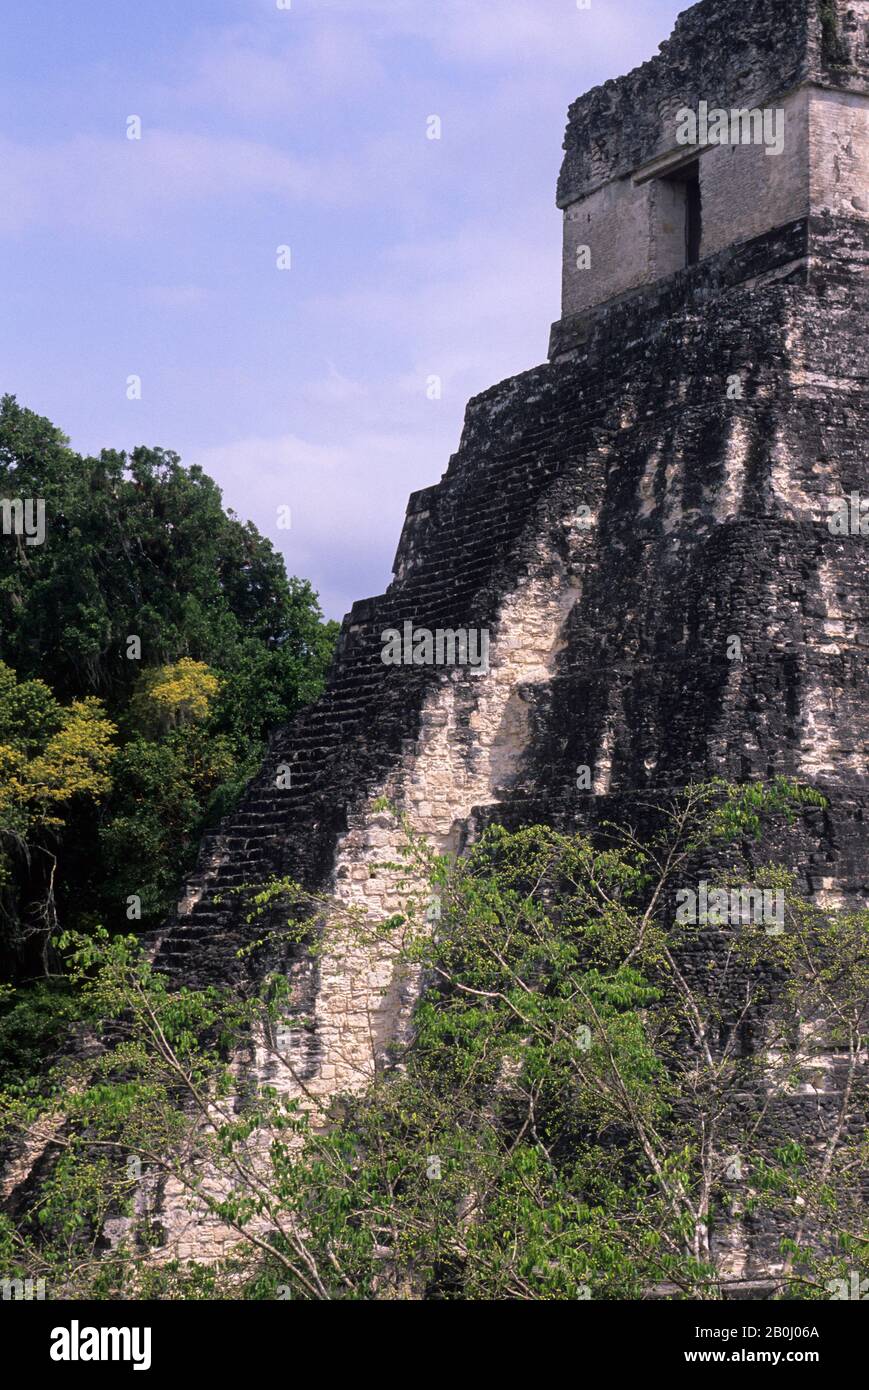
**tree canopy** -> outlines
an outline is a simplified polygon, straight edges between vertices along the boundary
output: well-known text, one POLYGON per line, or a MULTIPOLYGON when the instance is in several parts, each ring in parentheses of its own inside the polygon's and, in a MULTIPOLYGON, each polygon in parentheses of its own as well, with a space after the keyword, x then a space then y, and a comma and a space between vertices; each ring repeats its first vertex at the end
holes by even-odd
MULTIPOLYGON (((428 983, 409 1039, 377 1061, 373 1080, 360 1093, 321 1099, 307 1093, 280 1031, 311 1026, 304 1012, 288 1010, 287 981, 274 976, 255 998, 176 988, 142 959, 135 938, 70 936, 70 969, 82 981, 81 1017, 105 1045, 22 1088, 8 1084, 0 1099, 6 1133, 40 1137, 52 1154, 26 1212, 0 1226, 0 1251, 22 1275, 46 1277, 58 1297, 518 1300, 721 1299, 739 1291, 741 1278, 728 1253, 759 1221, 773 1233, 774 1298, 837 1298, 869 1255, 861 1193, 868 1175, 865 1125, 869 990, 865 913, 823 912, 801 897, 782 866, 754 868, 755 881, 780 887, 787 905, 781 935, 752 922, 729 927, 704 984, 684 968, 703 926, 678 923, 674 893, 697 854, 732 846, 734 882, 740 882, 740 837, 813 794, 781 784, 767 788, 691 788, 674 800, 658 833, 641 844, 629 827, 614 828, 608 846, 538 825, 512 834, 496 826, 456 865, 437 855, 406 826, 405 861, 417 888, 401 915, 381 924, 286 880, 249 890, 252 912, 284 904, 285 920, 269 930, 324 950, 330 933, 392 933, 407 969, 423 969, 428 983), (167 1181, 231 1236, 223 1262, 151 1257, 164 1238, 159 1195, 167 1181), (809 1143, 780 1126, 788 1106, 812 1081, 820 1061, 801 1024, 823 1016, 842 1084, 830 1092, 830 1123, 809 1143), (240 1106, 237 1040, 252 1030, 270 1079, 244 1072, 240 1106), (763 1045, 742 1047, 746 1019, 763 1017, 763 1045), (427 891, 439 898, 440 913, 427 911, 427 891), (295 1079, 295 1094, 282 1091, 280 1077, 295 1079), (118 1237, 105 1251, 106 1222, 118 1237)), ((41 1021, 31 1000, 18 1032, 31 1036, 41 1021)))
POLYGON ((103 450, 97 458, 79 455, 57 427, 7 395, 0 402, 0 498, 40 499, 46 509, 44 542, 24 545, 16 535, 0 535, 0 959, 7 970, 31 972, 46 968, 47 941, 57 923, 81 927, 101 921, 127 926, 126 898, 137 895, 144 926, 165 913, 204 827, 215 814, 227 812, 260 761, 267 729, 289 719, 319 693, 338 627, 325 621, 308 581, 287 576, 283 559, 255 527, 224 509, 219 488, 201 469, 165 449, 103 450))

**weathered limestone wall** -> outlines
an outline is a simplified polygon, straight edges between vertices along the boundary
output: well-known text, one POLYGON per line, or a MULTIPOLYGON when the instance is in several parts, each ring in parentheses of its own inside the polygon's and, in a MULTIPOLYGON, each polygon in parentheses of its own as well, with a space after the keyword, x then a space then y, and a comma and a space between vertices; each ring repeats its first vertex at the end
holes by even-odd
MULTIPOLYGON (((576 313, 647 283, 655 277, 651 263, 654 219, 652 197, 658 186, 650 182, 637 187, 629 177, 608 183, 564 210, 564 242, 562 300, 564 314, 576 313), (587 262, 584 249, 588 247, 587 262)), ((678 210, 673 206, 671 218, 662 217, 662 222, 676 226, 684 263, 684 209, 682 215, 682 235, 678 235, 678 210)), ((678 201, 675 190, 665 186, 674 204, 678 201)))
MULTIPOLYGON (((587 535, 585 525, 568 530, 567 549, 559 555, 541 515, 539 552, 519 585, 503 599, 494 624, 488 671, 477 674, 458 669, 442 675, 424 698, 416 739, 407 739, 398 765, 378 790, 439 853, 457 853, 464 845, 472 815, 478 808, 495 806, 514 780, 531 737, 527 702, 533 690, 551 679, 565 620, 579 595, 578 582, 587 535)), ((389 1046, 402 1038, 418 995, 418 979, 399 965, 400 935, 367 945, 330 922, 327 947, 315 965, 303 956, 290 967, 302 1016, 290 1016, 274 1037, 254 1039, 235 1060, 240 1079, 252 1075, 303 1104, 316 1127, 323 1124, 333 1095, 362 1090, 384 1066, 389 1046)), ((406 907, 409 892, 427 896, 426 885, 396 866, 405 835, 394 815, 374 809, 371 796, 336 843, 333 873, 327 886, 344 908, 361 908, 373 926, 406 907)), ((216 1259, 229 1252, 239 1236, 210 1217, 179 1181, 171 1180, 160 1185, 145 1184, 140 1212, 157 1209, 166 1240, 155 1258, 216 1259)), ((217 1196, 220 1190, 209 1177, 206 1190, 217 1196)), ((121 1222, 115 1236, 126 1233, 130 1222, 121 1222)))
POLYGON ((703 232, 701 258, 826 208, 851 216, 865 205, 866 107, 869 96, 869 18, 866 1, 820 5, 817 0, 769 0, 752 8, 732 0, 708 0, 683 14, 660 55, 628 75, 593 90, 571 106, 557 202, 564 210, 563 317, 578 314, 671 274, 684 266, 684 212, 678 187, 664 179, 692 150, 676 142, 681 108, 768 109, 783 111, 784 134, 781 154, 769 154, 760 143, 723 144, 705 148, 700 157, 703 232), (577 261, 577 246, 590 249, 590 263, 577 261))
MULTIPOLYGON (((641 173, 612 181, 564 209, 563 314, 572 315, 679 271, 685 267, 685 196, 678 182, 641 173), (580 259, 578 250, 587 246, 590 255, 580 259)), ((783 114, 775 124, 784 144, 780 155, 767 155, 765 145, 743 144, 705 147, 699 161, 702 213, 701 257, 706 257, 809 214, 809 89, 804 88, 775 103, 783 114)), ((682 160, 700 151, 675 145, 675 118, 669 136, 669 153, 682 160)), ((819 159, 828 155, 819 136, 816 148, 819 159)), ((836 102, 830 97, 832 120, 836 102)))
POLYGON ((783 112, 783 147, 780 154, 768 155, 764 146, 755 144, 717 147, 708 151, 700 161, 703 232, 701 255, 706 256, 806 215, 810 212, 809 188, 808 127, 809 91, 805 88, 782 99, 776 99, 770 104, 783 112))
MULTIPOLYGON (((869 217, 869 96, 812 90, 811 94, 809 134, 810 148, 809 168, 812 212, 817 213, 827 210, 834 214, 849 217, 869 217)), ((869 14, 865 23, 869 31, 869 14)))
MULTIPOLYGON (((455 853, 462 847, 473 810, 495 804, 514 779, 529 739, 527 691, 551 678, 565 619, 577 597, 576 565, 546 562, 504 601, 497 619, 488 674, 473 675, 457 670, 446 676, 429 692, 422 708, 418 738, 410 740, 396 770, 380 791, 438 853, 455 853)), ((327 1098, 337 1091, 360 1089, 383 1066, 386 1047, 399 1037, 415 998, 413 982, 396 979, 395 945, 389 942, 369 951, 339 939, 320 961, 312 1030, 298 1034, 291 1072, 304 1077, 306 1095, 327 1098)), ((403 833, 392 815, 364 808, 337 843, 333 887, 337 900, 345 906, 361 907, 374 924, 403 909, 407 891, 400 882, 408 875, 384 866, 399 862, 403 833)), ((269 1079, 281 1089, 300 1094, 293 1075, 277 1072, 269 1079)))
POLYGON ((869 51, 866 0, 768 0, 749 6, 741 0, 705 0, 679 15, 671 38, 662 44, 658 55, 623 77, 608 81, 583 95, 570 106, 557 199, 559 207, 565 208, 612 180, 627 176, 673 149, 676 112, 685 105, 696 110, 701 100, 724 108, 762 107, 806 84, 847 92, 869 93, 869 51))

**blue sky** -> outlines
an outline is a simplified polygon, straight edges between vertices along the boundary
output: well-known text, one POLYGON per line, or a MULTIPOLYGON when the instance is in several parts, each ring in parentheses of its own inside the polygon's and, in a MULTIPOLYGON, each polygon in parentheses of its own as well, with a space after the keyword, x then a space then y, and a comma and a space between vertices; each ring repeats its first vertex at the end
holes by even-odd
POLYGON ((545 358, 549 325, 559 314, 560 219, 554 200, 567 104, 582 91, 651 57, 686 0, 593 0, 585 11, 572 0, 294 0, 288 11, 267 0, 4 0, 0 22, 0 386, 62 427, 80 451, 161 444, 204 466, 222 485, 225 503, 253 521, 285 554, 289 570, 312 580, 330 617, 386 586, 409 492, 438 480, 457 444, 468 396, 545 358), (291 247, 292 269, 276 268, 278 246, 291 247), (141 377, 142 399, 127 400, 127 378, 141 377), (141 140, 127 139, 128 116, 142 119, 141 140), (291 507, 292 529, 277 528, 278 508, 291 507), (442 122, 441 140, 427 139, 429 116, 442 122), (429 400, 427 381, 442 378, 442 399, 429 400))

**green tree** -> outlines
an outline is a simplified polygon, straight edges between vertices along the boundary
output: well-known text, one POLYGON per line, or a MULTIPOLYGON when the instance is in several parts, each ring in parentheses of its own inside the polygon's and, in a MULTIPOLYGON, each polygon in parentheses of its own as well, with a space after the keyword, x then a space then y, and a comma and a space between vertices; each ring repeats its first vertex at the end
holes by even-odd
POLYGON ((74 954, 92 1027, 110 1029, 113 1045, 2 1101, 8 1131, 36 1135, 54 1155, 30 1215, 0 1229, 8 1266, 48 1278, 55 1295, 123 1295, 273 1297, 279 1287, 302 1299, 522 1299, 720 1298, 735 1279, 716 1239, 757 1213, 779 1229, 787 1264, 776 1286, 780 1297, 826 1298, 869 1259, 869 1240, 858 1196, 867 1176, 865 1061, 869 1039, 868 914, 822 913, 796 894, 785 870, 772 865, 760 876, 787 896, 786 929, 778 936, 751 924, 733 926, 706 989, 691 981, 684 966, 696 929, 674 921, 674 891, 702 858, 731 847, 738 882, 741 838, 816 796, 781 782, 768 788, 692 788, 665 810, 659 831, 639 841, 630 829, 612 830, 607 845, 537 826, 511 835, 496 827, 454 867, 407 831, 408 883, 424 868, 443 905, 434 932, 426 922, 425 893, 411 892, 406 914, 379 925, 284 881, 255 892, 251 912, 285 903, 286 933, 323 951, 331 932, 389 935, 431 982, 416 1012, 414 1034, 363 1094, 303 1105, 251 1080, 239 1105, 233 1041, 251 1027, 277 1068, 293 1069, 286 1051, 269 1042, 287 1004, 286 981, 266 980, 261 997, 245 1001, 175 990, 141 959, 134 939, 78 939, 74 954), (141 1193, 168 1176, 239 1238, 235 1259, 206 1271, 192 1264, 156 1269, 149 1258, 160 1229, 142 1209, 141 1193), (775 1110, 819 1065, 798 1024, 823 1017, 844 1069, 833 1122, 812 1147, 779 1138, 775 1110), (106 1258, 99 1243, 104 1221, 121 1212, 129 1218, 125 1237, 106 1258), (747 1009, 764 1020, 763 1044, 750 1053, 737 1045, 747 1009), (133 1153, 142 1174, 109 1160, 133 1153), (764 1098, 746 1109, 746 1093, 764 1098))
POLYGON ((171 731, 157 741, 138 736, 127 741, 113 764, 114 784, 110 809, 98 831, 100 873, 95 907, 107 922, 125 924, 127 899, 135 895, 143 923, 158 921, 177 893, 182 873, 189 864, 210 814, 212 798, 223 793, 238 771, 232 743, 225 735, 216 735, 206 726, 193 724, 171 731))
MULTIPOLYGON (((39 546, 0 543, 0 656, 22 675, 44 678, 62 700, 92 693, 103 697, 113 716, 125 708, 142 667, 129 656, 131 637, 140 639, 142 663, 148 667, 170 664, 187 657, 238 677, 252 648, 282 656, 269 667, 268 710, 286 718, 316 693, 334 642, 335 624, 324 624, 309 584, 287 578, 282 558, 256 529, 223 509, 219 487, 197 466, 186 468, 171 450, 138 448, 129 455, 105 449, 97 459, 76 454, 56 427, 6 396, 0 402, 0 496, 40 498, 45 502, 46 540, 39 546)), ((248 728, 262 735, 261 711, 247 709, 248 728)))
MULTIPOLYGON (((209 821, 228 811, 261 760, 268 729, 290 719, 320 692, 338 628, 325 622, 307 581, 287 577, 282 558, 256 529, 223 508, 219 487, 197 467, 184 467, 176 454, 161 449, 103 450, 98 458, 79 456, 56 426, 5 396, 0 403, 0 497, 41 499, 45 507, 45 543, 29 546, 14 536, 0 537, 0 660, 17 675, 32 707, 19 692, 9 714, 16 732, 0 762, 9 782, 7 817, 27 799, 16 788, 27 738, 38 752, 43 718, 38 699, 54 701, 75 711, 76 727, 63 736, 84 739, 103 705, 117 729, 119 748, 98 797, 80 786, 74 815, 54 819, 52 903, 65 925, 124 924, 126 896, 140 894, 145 927, 169 910, 181 876, 195 855, 197 840, 209 821)), ((5 971, 33 969, 32 958, 15 959, 25 917, 41 910, 44 884, 33 885, 24 852, 6 866, 18 881, 5 898, 6 918, 0 929, 5 971)), ((76 773, 70 761, 60 788, 43 785, 42 800, 49 803, 76 773)), ((56 742, 50 757, 64 756, 56 742)))
POLYGON ((0 661, 0 906, 14 933, 13 946, 27 940, 38 945, 38 956, 46 970, 51 937, 56 928, 55 883, 58 841, 69 814, 84 803, 99 803, 111 789, 110 771, 116 729, 95 697, 87 697, 64 708, 41 680, 19 681, 12 669, 0 661))

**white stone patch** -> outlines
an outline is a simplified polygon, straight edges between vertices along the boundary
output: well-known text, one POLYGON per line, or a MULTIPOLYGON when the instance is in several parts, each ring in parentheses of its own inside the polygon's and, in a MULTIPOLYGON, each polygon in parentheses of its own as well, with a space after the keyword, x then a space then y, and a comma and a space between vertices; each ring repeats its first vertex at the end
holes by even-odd
MULTIPOLYGON (((493 637, 489 674, 474 679, 455 671, 429 692, 422 713, 420 735, 407 765, 394 774, 382 791, 439 853, 454 851, 459 833, 474 807, 493 804, 515 775, 529 738, 528 711, 522 689, 551 680, 565 618, 579 595, 564 576, 554 585, 550 577, 533 579, 504 600, 493 637)), ((305 1084, 314 1095, 359 1089, 372 1078, 385 1042, 400 1036, 415 996, 414 980, 397 985, 394 978, 399 942, 384 942, 374 950, 336 943, 335 953, 324 955, 315 1012, 315 1031, 322 1060, 318 1075, 305 1084)), ((363 906, 372 923, 403 908, 402 874, 383 865, 398 861, 403 832, 387 818, 370 813, 363 829, 350 830, 338 844, 335 867, 336 895, 347 905, 363 906)))
POLYGON ((740 416, 735 416, 732 422, 724 458, 724 475, 713 502, 712 514, 715 522, 719 524, 741 513, 745 478, 745 468, 749 445, 748 432, 745 422, 740 416))
POLYGON ((822 620, 821 631, 830 644, 825 646, 825 651, 836 653, 850 648, 857 644, 859 635, 858 624, 852 612, 843 611, 838 590, 839 582, 836 567, 827 560, 819 566, 818 573, 820 595, 827 614, 822 620))
POLYGON ((821 885, 812 896, 815 903, 821 909, 833 911, 844 910, 847 905, 845 896, 839 889, 839 880, 825 876, 821 881, 821 885))
POLYGON ((867 746, 862 738, 856 748, 846 736, 845 729, 861 722, 863 711, 853 709, 853 698, 850 693, 815 682, 805 690, 803 699, 802 722, 799 756, 800 773, 808 779, 838 779, 851 773, 858 778, 865 777, 867 765, 867 746))
POLYGON ((795 476, 793 467, 795 460, 783 436, 782 431, 778 429, 773 443, 769 481, 774 500, 779 509, 791 516, 807 520, 820 519, 818 498, 805 492, 795 476))
POLYGON ((642 475, 638 485, 638 496, 640 504, 638 508, 638 517, 645 518, 653 514, 656 506, 655 491, 656 480, 661 461, 661 453, 659 449, 655 449, 649 455, 642 475))
POLYGON ((595 772, 593 784, 594 794, 600 796, 608 794, 611 785, 612 775, 612 753, 614 738, 613 729, 608 723, 604 729, 595 763, 595 772))
POLYGON ((665 494, 662 511, 662 524, 664 532, 668 534, 677 528, 683 517, 682 494, 684 475, 684 460, 680 457, 667 464, 665 471, 665 494))

